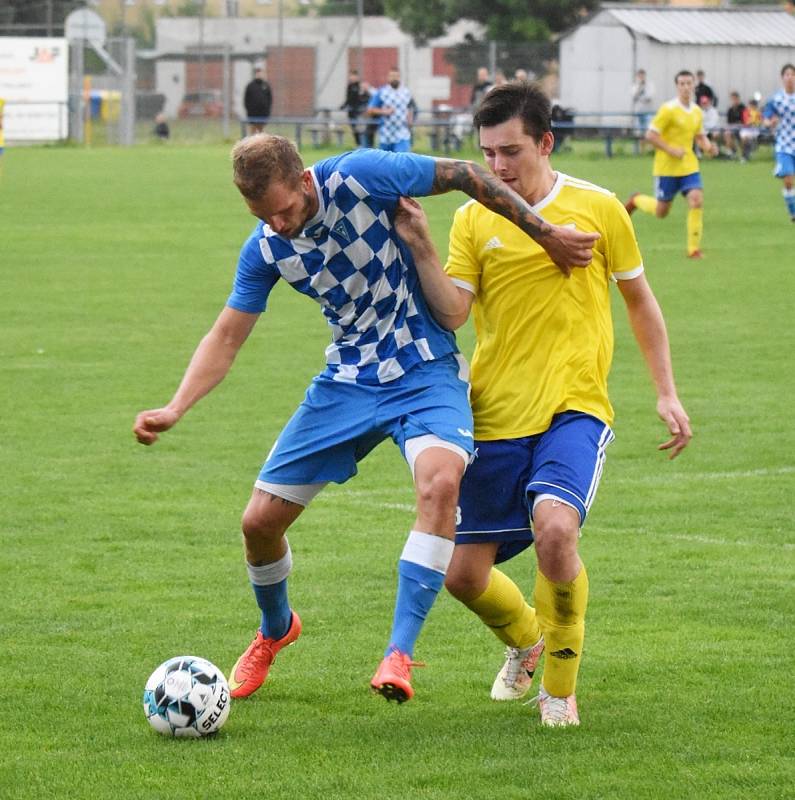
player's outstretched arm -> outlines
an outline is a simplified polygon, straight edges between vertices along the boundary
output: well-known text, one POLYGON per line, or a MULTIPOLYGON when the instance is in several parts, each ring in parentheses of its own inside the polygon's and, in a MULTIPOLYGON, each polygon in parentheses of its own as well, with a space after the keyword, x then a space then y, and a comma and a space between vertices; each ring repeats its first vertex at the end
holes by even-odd
POLYGON ((411 251, 417 270, 424 297, 437 323, 447 330, 454 331, 466 322, 474 297, 471 293, 457 287, 443 269, 432 241, 426 215, 420 204, 412 198, 401 197, 397 207, 395 217, 395 228, 399 236, 411 251))
POLYGON ((668 337, 661 310, 643 274, 636 278, 617 282, 626 304, 631 327, 652 377, 657 395, 657 412, 668 428, 672 438, 659 445, 658 449, 670 451, 670 458, 675 458, 687 445, 692 437, 689 418, 678 397, 673 375, 668 337))
POLYGON ((599 239, 599 234, 583 232, 549 223, 535 213, 526 201, 481 165, 471 161, 437 158, 432 194, 438 194, 456 190, 462 191, 488 208, 509 220, 541 245, 564 274, 569 275, 572 267, 585 267, 591 262, 594 243, 599 239))
POLYGON ((251 331, 259 315, 241 312, 226 306, 210 330, 201 341, 194 353, 180 385, 171 401, 165 407, 143 411, 137 415, 132 432, 141 444, 150 445, 156 443, 159 434, 173 427, 191 407, 223 380, 230 369, 236 355, 251 331))

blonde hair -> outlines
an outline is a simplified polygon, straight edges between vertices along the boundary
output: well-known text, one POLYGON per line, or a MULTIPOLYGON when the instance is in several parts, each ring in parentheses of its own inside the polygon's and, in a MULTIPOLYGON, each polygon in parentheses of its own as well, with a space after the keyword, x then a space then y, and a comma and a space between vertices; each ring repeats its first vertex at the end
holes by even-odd
POLYGON ((236 144, 231 153, 233 165, 233 181, 243 196, 250 200, 257 200, 266 192, 273 182, 282 182, 292 185, 298 184, 304 171, 304 165, 294 144, 284 137, 261 133, 244 138, 236 144))

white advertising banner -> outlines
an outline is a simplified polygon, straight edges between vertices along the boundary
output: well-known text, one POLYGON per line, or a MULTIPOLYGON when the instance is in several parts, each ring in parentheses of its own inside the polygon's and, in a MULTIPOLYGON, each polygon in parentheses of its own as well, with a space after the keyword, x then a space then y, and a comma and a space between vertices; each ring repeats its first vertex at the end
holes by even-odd
POLYGON ((68 44, 65 38, 24 37, 0 37, 0 97, 6 101, 3 121, 6 141, 53 140, 66 138, 68 133, 68 44))

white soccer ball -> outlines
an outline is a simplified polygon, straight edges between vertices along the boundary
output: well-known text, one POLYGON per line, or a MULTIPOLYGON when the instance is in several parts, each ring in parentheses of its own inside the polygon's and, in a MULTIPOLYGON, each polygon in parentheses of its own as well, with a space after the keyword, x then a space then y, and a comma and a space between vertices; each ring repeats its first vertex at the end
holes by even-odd
POLYGON ((148 679, 143 696, 143 707, 147 720, 154 729, 165 735, 177 737, 200 737, 215 733, 225 722, 229 714, 231 702, 230 692, 226 678, 218 668, 206 659, 192 656, 179 656, 168 660, 159 666, 148 679))

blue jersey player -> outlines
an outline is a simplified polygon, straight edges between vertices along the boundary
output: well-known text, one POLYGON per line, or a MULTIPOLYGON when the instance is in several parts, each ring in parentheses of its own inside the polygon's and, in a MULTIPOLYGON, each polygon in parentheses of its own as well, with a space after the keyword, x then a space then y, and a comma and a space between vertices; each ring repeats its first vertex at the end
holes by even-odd
POLYGON ((795 221, 795 66, 789 62, 781 69, 782 88, 766 103, 763 113, 765 124, 776 128, 775 154, 776 162, 774 176, 783 180, 782 192, 791 221, 795 221))
POLYGON ((294 146, 283 137, 261 134, 242 140, 233 150, 234 180, 251 212, 260 220, 241 250, 232 292, 213 327, 201 341, 172 400, 164 407, 139 413, 133 430, 140 443, 151 444, 226 376, 237 353, 266 306, 271 289, 280 277, 319 304, 333 332, 325 370, 313 380, 302 403, 280 434, 260 472, 242 520, 248 574, 261 612, 261 628, 229 674, 233 697, 247 697, 263 684, 276 654, 299 637, 302 622, 288 603, 287 580, 293 564, 286 531, 328 481, 342 483, 356 473, 358 461, 380 442, 389 437, 400 447, 415 480, 417 515, 401 556, 393 627, 384 658, 371 683, 373 690, 400 702, 412 698, 411 671, 415 640, 443 582, 452 553, 459 482, 474 446, 466 369, 452 335, 438 326, 426 307, 412 255, 396 235, 392 222, 399 199, 461 189, 509 219, 544 246, 563 271, 589 264, 596 235, 548 224, 538 217, 526 202, 476 163, 362 149, 327 159, 306 170, 294 146))

